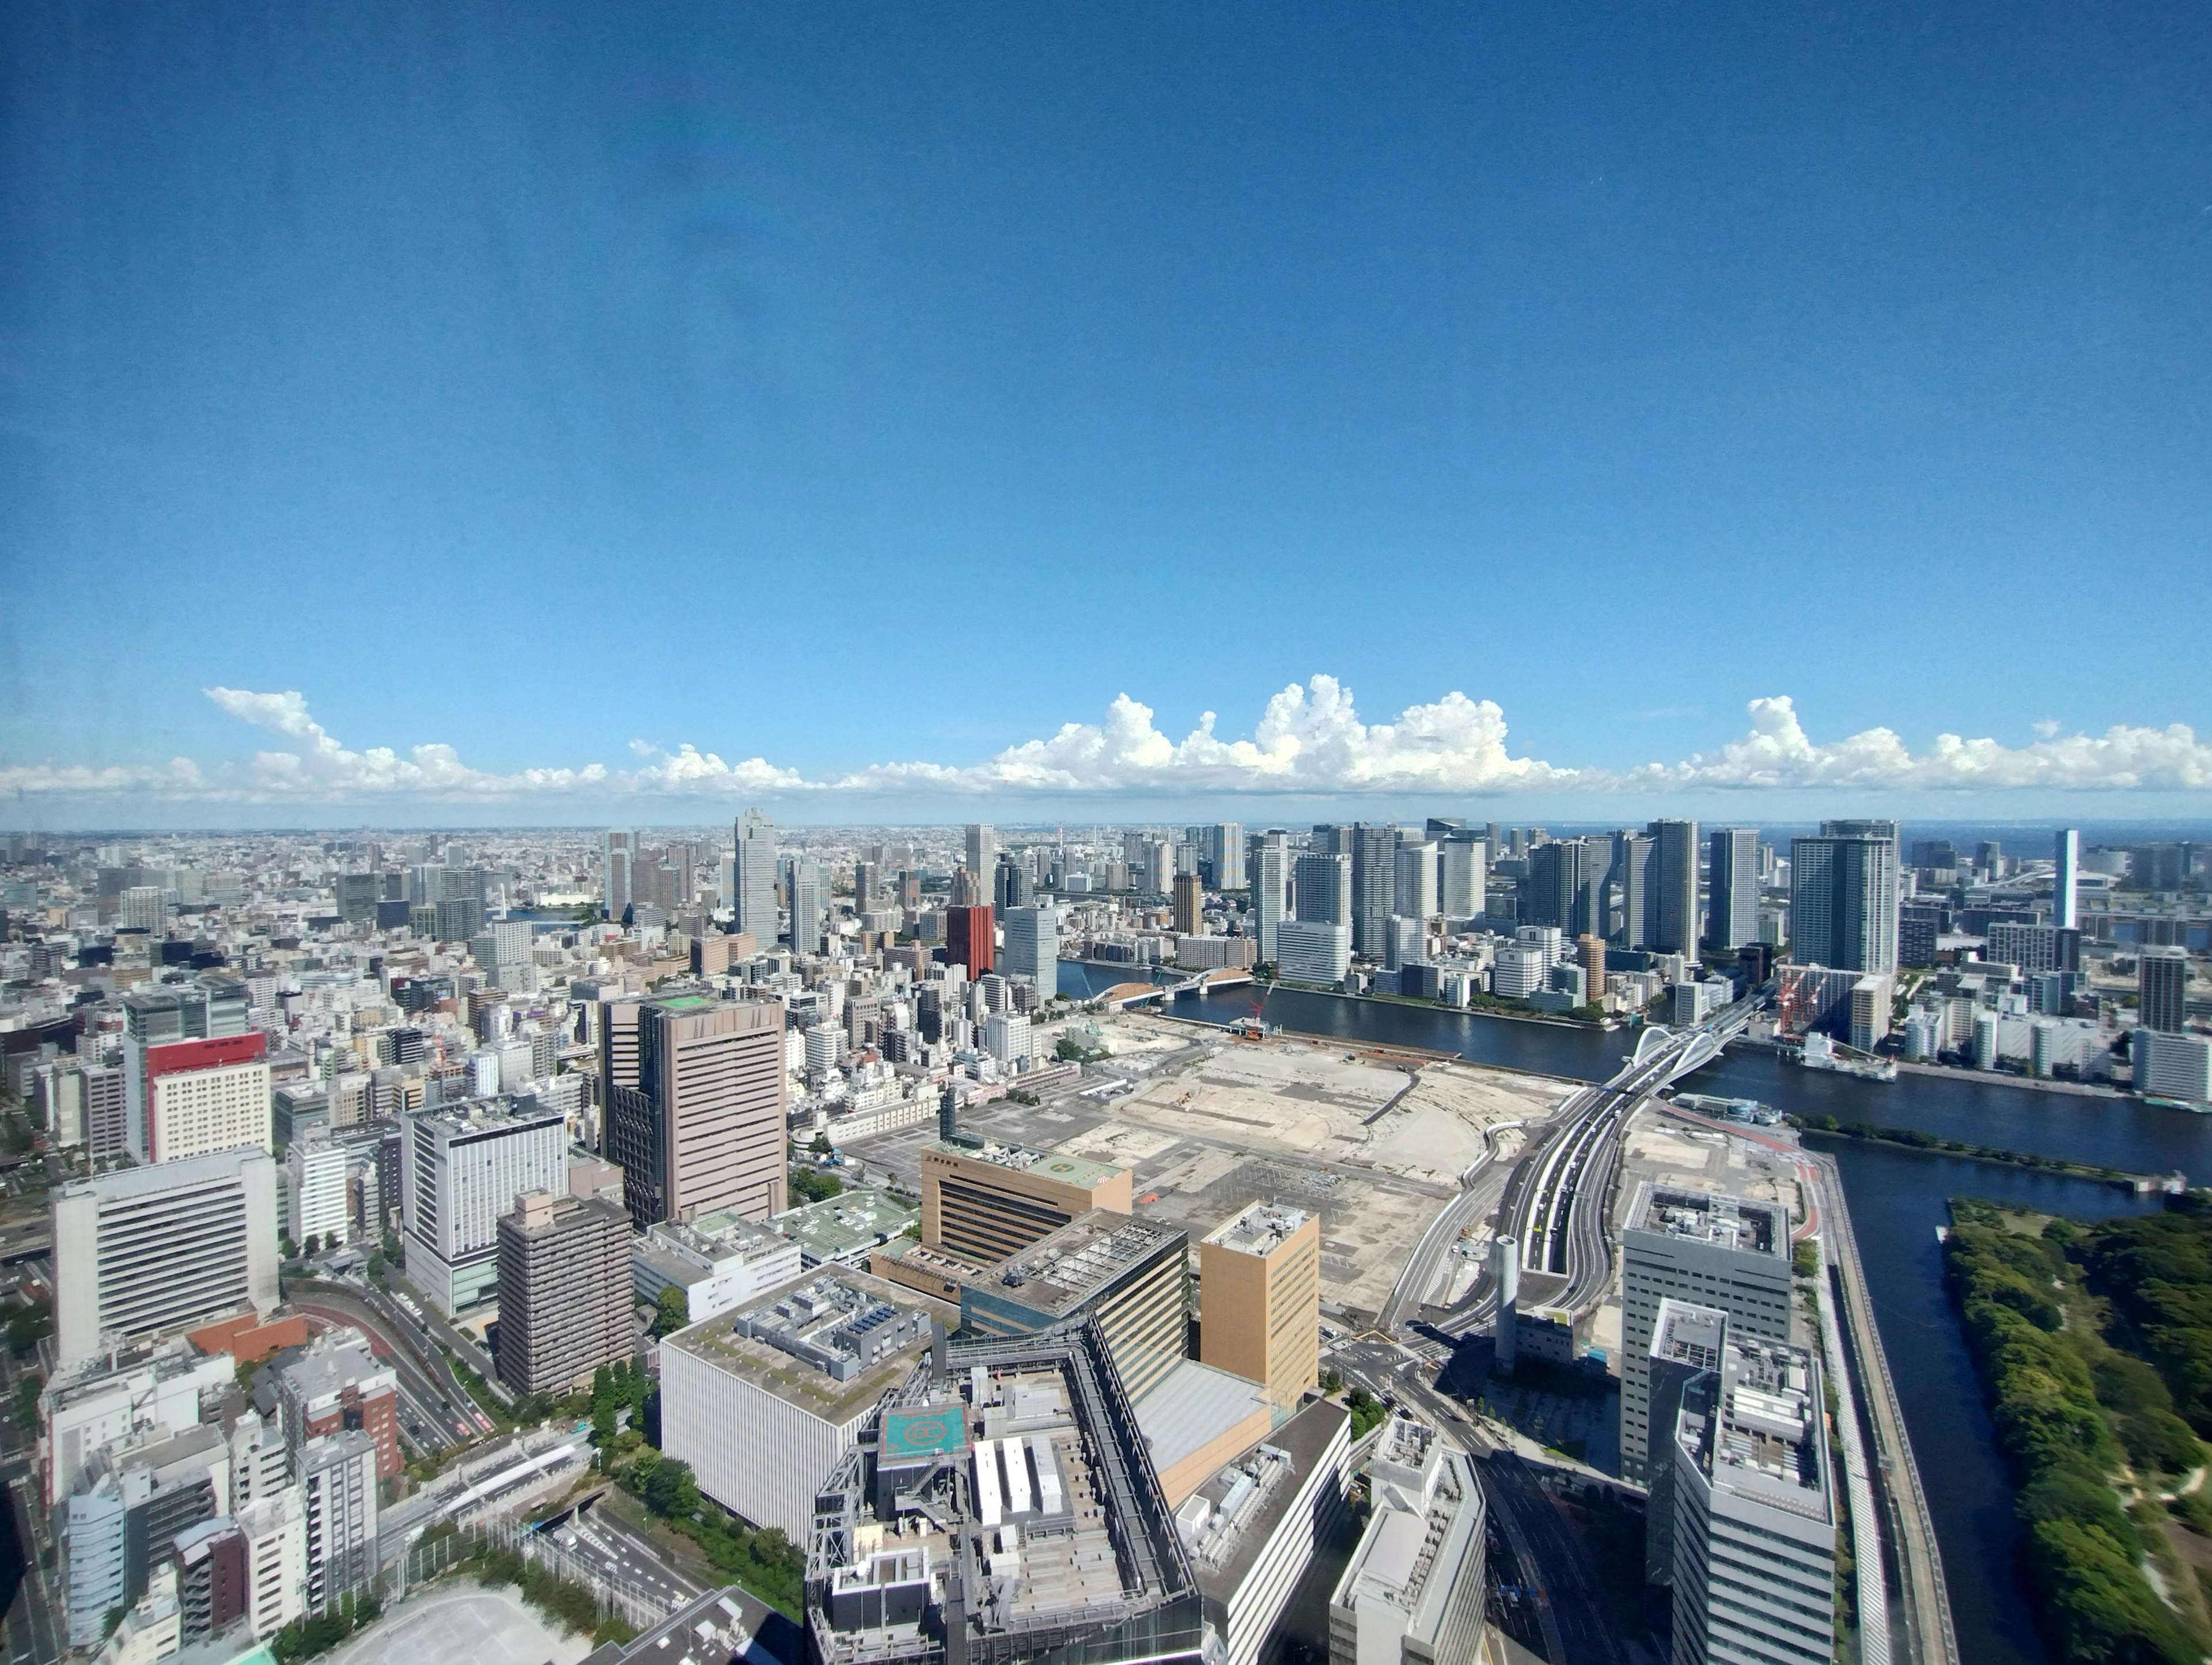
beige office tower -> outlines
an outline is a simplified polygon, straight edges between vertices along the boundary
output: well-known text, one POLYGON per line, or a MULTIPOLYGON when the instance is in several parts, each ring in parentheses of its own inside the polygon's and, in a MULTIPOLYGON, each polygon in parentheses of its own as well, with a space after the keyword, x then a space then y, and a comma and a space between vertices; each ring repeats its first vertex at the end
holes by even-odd
POLYGON ((614 1086, 607 1107, 606 1155, 624 1169, 624 1201, 635 1226, 689 1220, 725 1210, 758 1224, 787 1207, 786 1079, 784 1064, 784 1007, 775 999, 726 1002, 697 992, 651 997, 639 1003, 636 1033, 636 1087, 614 1086))
POLYGON ((1006 1259, 1095 1207, 1126 1215, 1132 1210, 1131 1175, 1126 1170, 1106 1164, 957 1135, 930 1142, 921 1152, 922 1244, 982 1267, 1006 1259))
POLYGON ((1277 1412, 1294 1411, 1304 1394, 1317 1385, 1319 1377, 1318 1217, 1302 1209, 1255 1201, 1200 1242, 1200 1362, 1264 1385, 1277 1412))

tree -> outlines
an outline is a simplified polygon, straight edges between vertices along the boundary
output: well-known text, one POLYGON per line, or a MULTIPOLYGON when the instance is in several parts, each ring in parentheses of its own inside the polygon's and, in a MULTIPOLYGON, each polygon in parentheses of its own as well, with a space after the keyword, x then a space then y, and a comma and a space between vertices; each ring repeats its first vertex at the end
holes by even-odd
POLYGON ((613 1370, 604 1364, 595 1369, 590 1403, 595 1414, 604 1409, 611 1412, 618 1401, 613 1370))
POLYGON ((301 1246, 301 1254, 306 1257, 312 1257, 318 1253, 320 1244, 318 1234, 309 1233, 301 1246))
POLYGON ((644 1483, 647 1504, 657 1514, 677 1519, 687 1519, 698 1511, 699 1499, 696 1480, 687 1463, 664 1456, 653 1468, 644 1483))
POLYGON ((653 1328, 655 1337, 662 1337, 687 1327, 690 1323, 687 1291, 681 1285, 671 1284, 661 1290, 656 1300, 656 1312, 653 1328))
POLYGON ((817 1131, 809 1148, 816 1155, 834 1155, 834 1147, 825 1131, 817 1131))

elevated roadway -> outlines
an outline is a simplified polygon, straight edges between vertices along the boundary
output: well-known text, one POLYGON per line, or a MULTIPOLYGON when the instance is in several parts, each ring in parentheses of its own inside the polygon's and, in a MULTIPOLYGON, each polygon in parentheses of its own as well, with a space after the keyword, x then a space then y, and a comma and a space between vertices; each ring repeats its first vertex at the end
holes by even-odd
MULTIPOLYGON (((1743 1029, 1765 998, 1756 991, 1689 1028, 1647 1025, 1638 1035, 1636 1048, 1613 1079, 1573 1093, 1505 1178, 1495 1205, 1498 1235, 1513 1237, 1522 1244, 1523 1275, 1546 1274, 1562 1282, 1547 1303, 1577 1312, 1601 1299, 1609 1285, 1613 1261, 1606 1234, 1606 1213, 1620 1163, 1621 1136, 1633 1111, 1659 1090, 1705 1066, 1743 1029)), ((1488 1211, 1490 1176, 1480 1163, 1462 1177, 1465 1188, 1417 1246, 1383 1312, 1381 1328, 1388 1333, 1405 1323, 1437 1279, 1442 1262, 1466 1225, 1488 1211)), ((1486 1267, 1469 1292, 1435 1328, 1454 1339, 1488 1322, 1495 1300, 1486 1267)))

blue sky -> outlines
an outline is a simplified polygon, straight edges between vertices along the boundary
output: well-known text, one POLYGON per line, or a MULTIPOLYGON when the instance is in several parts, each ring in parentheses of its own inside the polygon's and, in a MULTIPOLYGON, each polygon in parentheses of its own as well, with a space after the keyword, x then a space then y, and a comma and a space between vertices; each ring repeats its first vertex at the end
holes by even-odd
POLYGON ((2212 805, 2212 679, 2202 673, 2212 528, 2212 15, 2201 8, 1365 8, 88 7, 56 4, 1 16, 0 789, 52 824, 241 818, 569 819, 635 797, 702 805, 769 793, 795 820, 1081 800, 1085 817, 1263 792, 1559 803, 1762 793, 1781 814, 1848 796, 2052 812, 2087 794, 2106 814, 2212 805), (1259 757, 1182 744, 1206 712, 1259 757), (1096 732, 1011 759, 1071 722, 1096 732))

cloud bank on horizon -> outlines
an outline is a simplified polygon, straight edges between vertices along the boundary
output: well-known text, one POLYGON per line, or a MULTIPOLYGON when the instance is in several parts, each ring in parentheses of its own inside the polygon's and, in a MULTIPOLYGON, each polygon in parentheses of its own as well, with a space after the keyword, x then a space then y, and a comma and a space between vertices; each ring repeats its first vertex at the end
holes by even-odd
POLYGON ((1152 708, 1121 694, 1098 724, 1067 723, 1050 738, 1012 745, 979 763, 887 763, 818 780, 757 757, 734 763, 687 742, 673 750, 633 740, 633 765, 612 771, 600 763, 500 773, 472 768, 447 743, 349 750, 313 720, 304 695, 209 688, 204 694, 229 714, 289 743, 236 761, 204 765, 183 757, 160 765, 0 765, 0 793, 27 797, 276 804, 386 801, 472 802, 1011 794, 1040 796, 1180 793, 1326 797, 1419 792, 1490 795, 1544 789, 1634 793, 1707 789, 2185 791, 2212 788, 2212 750, 2186 726, 2112 727, 2101 735, 2064 734, 2049 722, 2024 746, 1943 733, 1917 754, 1895 731, 1879 726, 1824 744, 1808 737, 1788 696, 1750 701, 1748 732, 1712 751, 1623 770, 1566 767, 1510 753, 1504 714, 1496 703, 1454 691, 1378 724, 1360 720, 1350 689, 1326 674, 1273 694, 1249 739, 1222 739, 1211 711, 1179 742, 1159 731, 1152 708))

